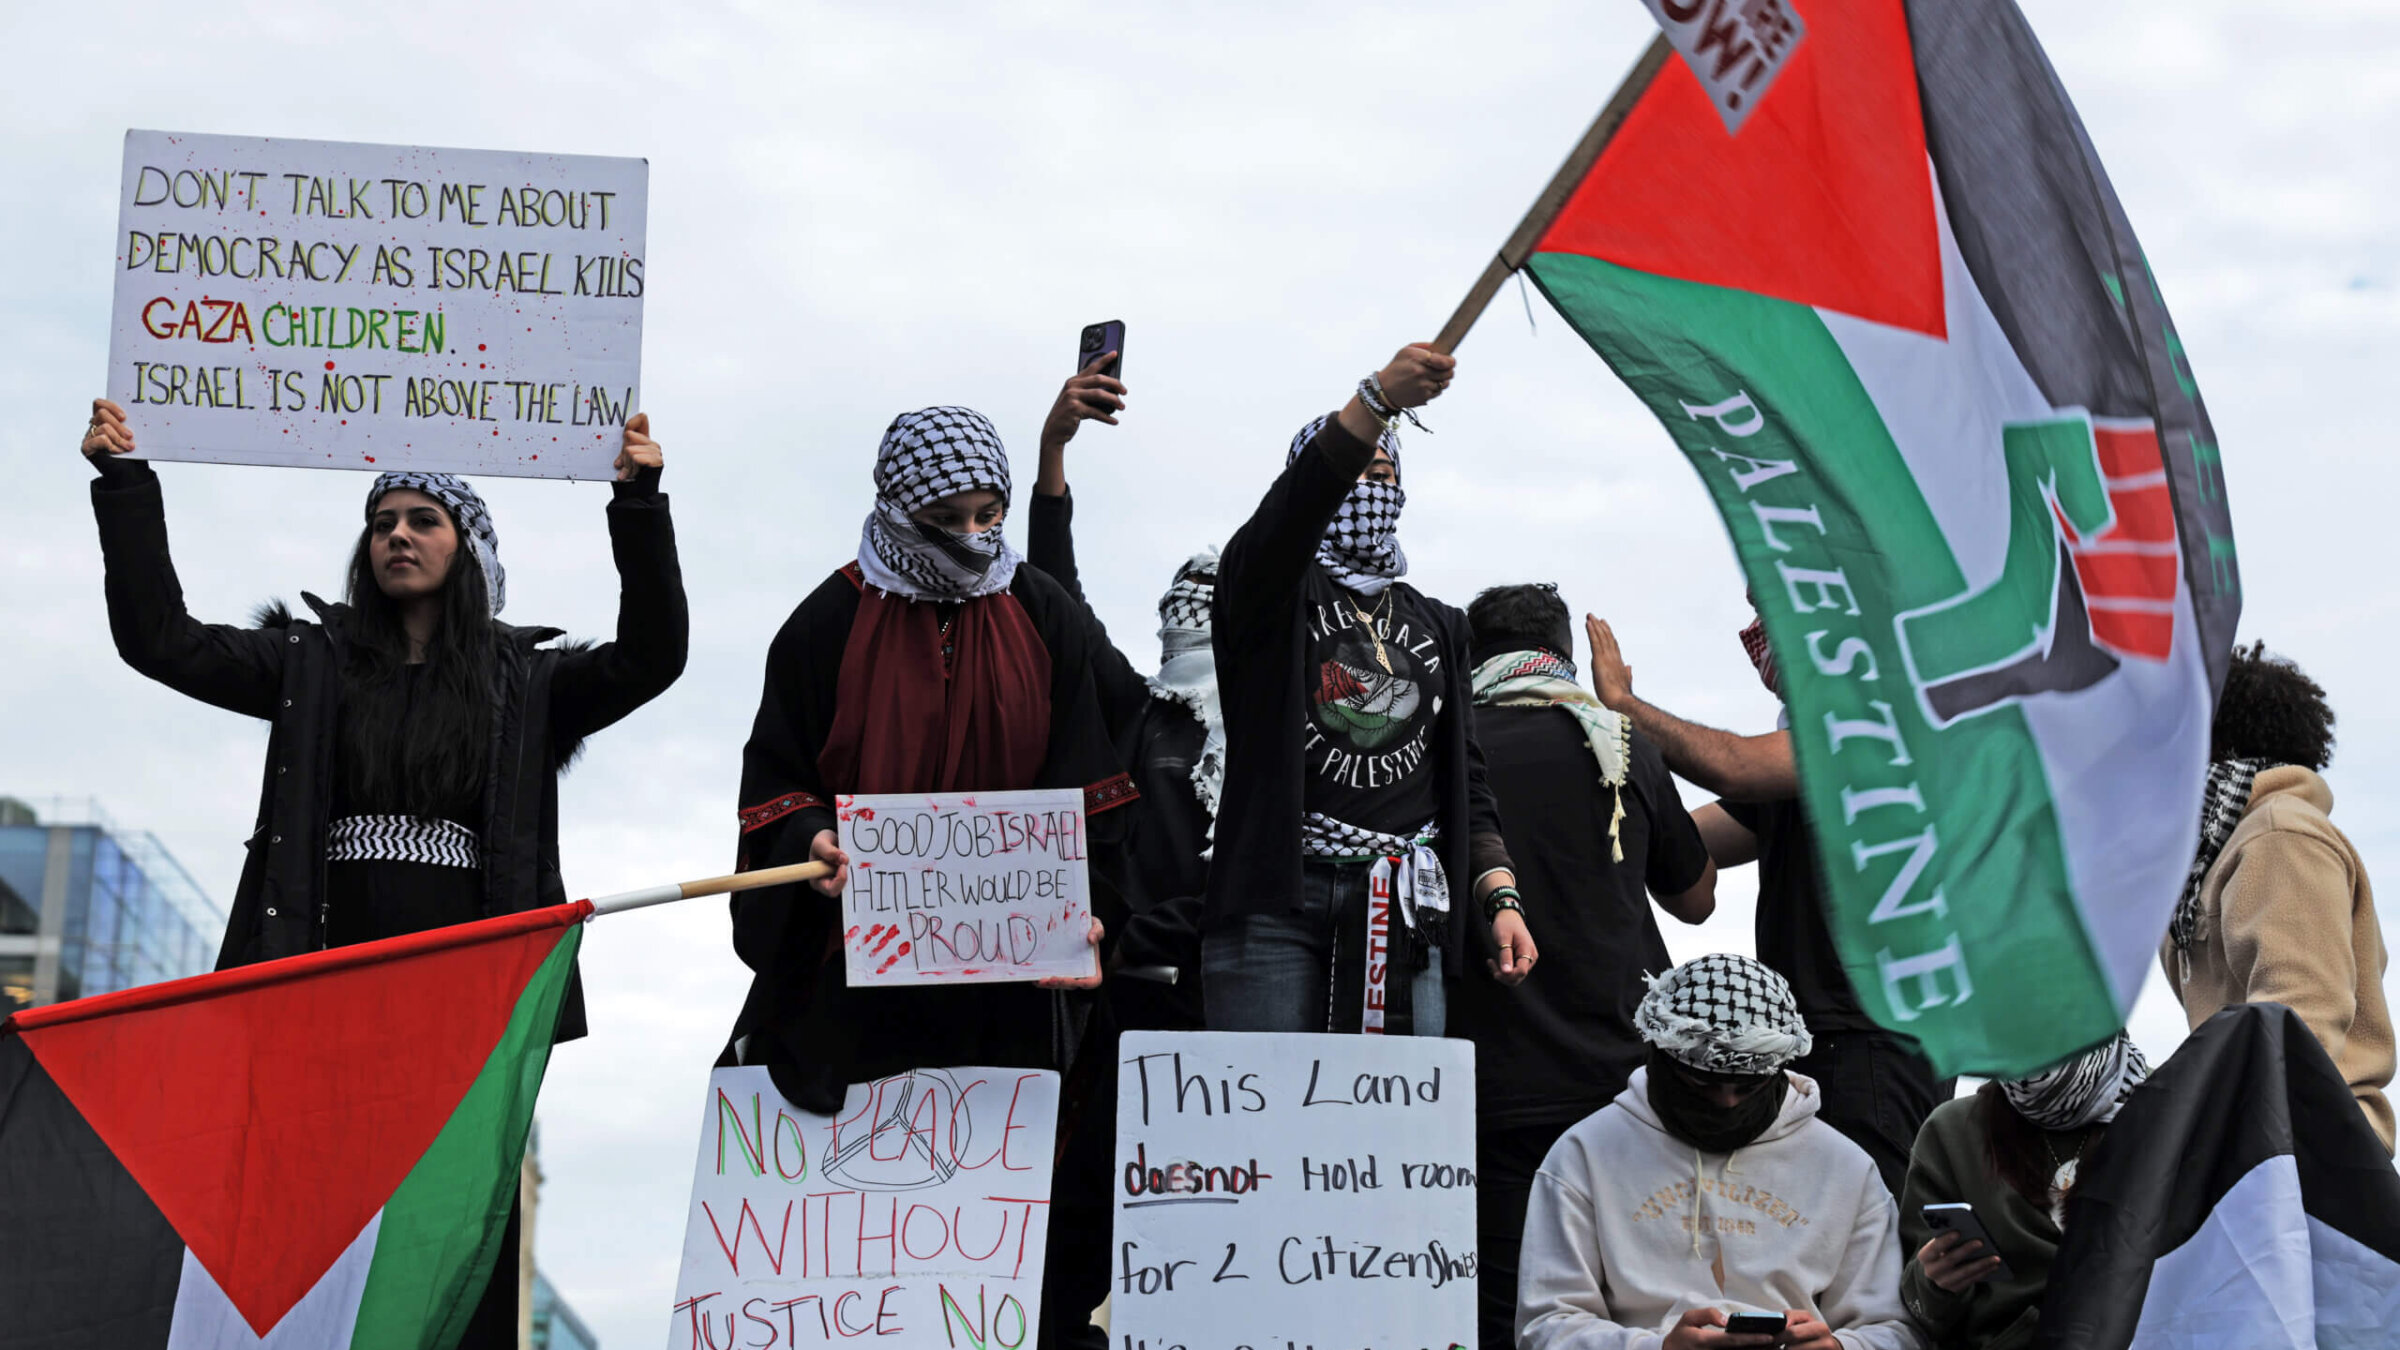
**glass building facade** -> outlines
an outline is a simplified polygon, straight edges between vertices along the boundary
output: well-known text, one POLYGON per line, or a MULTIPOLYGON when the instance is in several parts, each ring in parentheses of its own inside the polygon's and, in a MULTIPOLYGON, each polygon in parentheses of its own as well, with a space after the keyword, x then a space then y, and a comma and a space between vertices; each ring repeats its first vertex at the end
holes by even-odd
POLYGON ((534 1277, 531 1317, 531 1350, 598 1350, 598 1339, 558 1295, 546 1277, 537 1270, 534 1277))
POLYGON ((35 805, 0 796, 0 1015, 31 1005, 64 1001, 206 972, 212 968, 226 923, 225 915, 150 833, 119 828, 93 802, 59 801, 35 805))

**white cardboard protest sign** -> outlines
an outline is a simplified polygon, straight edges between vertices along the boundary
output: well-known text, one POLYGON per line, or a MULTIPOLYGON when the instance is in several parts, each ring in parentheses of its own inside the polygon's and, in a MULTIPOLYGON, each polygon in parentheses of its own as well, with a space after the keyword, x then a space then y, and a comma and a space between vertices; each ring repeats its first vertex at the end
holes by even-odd
POLYGON ((1476 1345, 1475 1097, 1473 1045, 1459 1040, 1345 1035, 1129 1032, 1121 1040, 1111 1325, 1119 1350, 1282 1350, 1287 1344, 1359 1350, 1441 1350, 1476 1345))
POLYGON ((1731 134, 1737 133, 1784 68, 1807 31, 1791 0, 1642 0, 1699 82, 1731 134))
POLYGON ((137 131, 125 135, 107 396, 123 406, 143 458, 373 470, 409 469, 582 479, 609 478, 626 418, 638 409, 647 190, 646 160, 137 131))
POLYGON ((1038 1328, 1060 1079, 1053 1071, 983 1068, 922 1069, 850 1088, 839 1116, 806 1114, 778 1094, 765 1067, 718 1068, 711 1075, 668 1343, 669 1350, 763 1350, 843 1344, 857 1336, 890 1350, 948 1350, 957 1344, 1031 1350, 1038 1328))
POLYGON ((1088 941, 1090 907, 1083 793, 1078 788, 984 793, 839 796, 836 803, 840 844, 852 860, 843 921, 847 981, 853 987, 1024 981, 1054 976, 1087 977, 1097 973, 1097 952, 1088 941))

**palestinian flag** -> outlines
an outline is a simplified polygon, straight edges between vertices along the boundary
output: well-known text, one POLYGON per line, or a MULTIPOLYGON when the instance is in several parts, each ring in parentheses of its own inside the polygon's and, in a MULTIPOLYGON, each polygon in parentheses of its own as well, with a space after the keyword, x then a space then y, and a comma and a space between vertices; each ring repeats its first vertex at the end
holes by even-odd
MULTIPOLYGON (((1806 31, 1734 134, 1683 61, 1653 61, 1619 128, 1522 261, 1544 293, 1662 420, 1719 505, 1773 646, 1826 885, 1829 923, 1861 1000, 1881 1024, 1918 1038, 1945 1072, 2027 1072, 2105 1038, 2125 1022, 2194 854, 2214 687, 2228 659, 2241 597, 2218 453, 2192 374, 2132 231, 2068 98, 2021 15, 2008 0, 1796 0, 1806 31)), ((1731 23, 1783 0, 1704 0, 1731 23)))
POLYGON ((2348 1350, 2390 1346, 2400 1339, 2400 1178, 2342 1076, 2298 1015, 2278 1003, 2230 1007, 2203 1024, 2123 1106, 2075 1186, 2041 1317, 2042 1343, 2052 1350, 2175 1350, 2226 1347, 2348 1350))
POLYGON ((578 902, 25 1011, 0 1026, 0 1342, 49 1350, 232 1347, 448 1347, 461 1334, 491 1273, 517 1186, 527 1133, 589 902, 578 902))

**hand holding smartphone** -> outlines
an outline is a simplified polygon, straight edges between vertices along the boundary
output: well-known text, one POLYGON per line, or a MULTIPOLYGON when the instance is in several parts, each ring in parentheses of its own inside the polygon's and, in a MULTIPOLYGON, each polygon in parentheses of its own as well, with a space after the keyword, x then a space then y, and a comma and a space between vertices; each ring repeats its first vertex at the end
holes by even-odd
POLYGON ((1085 326, 1082 330, 1076 367, 1079 373, 1094 360, 1105 353, 1113 352, 1117 354, 1099 369, 1097 373, 1121 379, 1125 328, 1123 321, 1105 321, 1085 326))
POLYGON ((1762 1335, 1781 1336, 1787 1328, 1787 1319, 1783 1314, 1771 1313, 1732 1313, 1723 1329, 1728 1333, 1740 1335, 1762 1335))
POLYGON ((1954 1233, 1960 1237, 1960 1247, 1969 1242, 1981 1242, 1981 1250, 1974 1255, 1979 1260, 1987 1257, 2000 1258, 2001 1263, 1994 1273, 2005 1275, 2010 1273, 2004 1257, 1975 1214, 1971 1205, 1964 1203, 1943 1203, 1922 1205, 1920 1212, 1927 1226, 1937 1234, 1954 1233))

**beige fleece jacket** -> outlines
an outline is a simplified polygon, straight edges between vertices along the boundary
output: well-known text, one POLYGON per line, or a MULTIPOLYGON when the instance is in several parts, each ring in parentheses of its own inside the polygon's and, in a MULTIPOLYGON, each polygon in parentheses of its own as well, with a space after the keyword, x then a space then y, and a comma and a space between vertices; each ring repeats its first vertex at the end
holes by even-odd
POLYGON ((2188 952, 2178 953, 2171 938, 2162 944, 2162 964, 2193 1029, 2226 1007, 2248 1002, 2281 1002, 2299 1014, 2339 1068, 2388 1152, 2394 1147, 2394 1111, 2383 1090, 2394 1078, 2394 1030, 2383 989, 2386 955, 2366 867, 2349 841, 2331 822, 2332 793, 2320 775, 2303 767, 2279 766, 2258 774, 2248 809, 2203 881, 2198 927, 2188 952))

